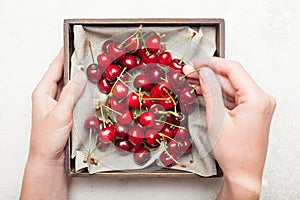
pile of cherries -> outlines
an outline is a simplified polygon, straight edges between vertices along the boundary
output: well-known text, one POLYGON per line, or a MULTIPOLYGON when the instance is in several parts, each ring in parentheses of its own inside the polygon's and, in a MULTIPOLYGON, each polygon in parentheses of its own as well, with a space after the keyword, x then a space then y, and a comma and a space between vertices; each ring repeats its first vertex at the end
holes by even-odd
MULTIPOLYGON (((97 148, 101 151, 105 151, 110 145, 114 145, 118 152, 122 155, 132 154, 134 162, 138 165, 144 165, 151 159, 151 152, 161 147, 163 150, 159 158, 162 164, 168 168, 176 164, 184 168, 186 166, 178 161, 179 156, 187 153, 191 153, 192 143, 188 127, 188 118, 190 113, 195 109, 196 103, 196 97, 195 88, 188 84, 186 77, 183 73, 183 68, 185 65, 184 58, 173 58, 173 56, 160 41, 165 36, 153 31, 144 33, 141 26, 133 33, 132 33, 122 41, 110 40, 105 41, 102 46, 102 51, 97 57, 97 65, 94 61, 93 54, 90 41, 89 43, 93 64, 89 65, 86 69, 87 76, 89 80, 97 85, 100 92, 107 94, 95 107, 95 115, 87 118, 85 122, 85 127, 91 132, 98 132, 98 137, 97 148)), ((89 151, 84 161, 97 165, 99 160, 91 155, 95 152, 89 151)), ((195 33, 186 38, 188 42, 195 33)))

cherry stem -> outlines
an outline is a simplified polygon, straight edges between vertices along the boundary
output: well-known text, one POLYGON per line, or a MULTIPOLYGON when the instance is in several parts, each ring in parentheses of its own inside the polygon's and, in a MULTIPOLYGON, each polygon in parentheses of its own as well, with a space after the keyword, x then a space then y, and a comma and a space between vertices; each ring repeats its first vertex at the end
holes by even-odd
POLYGON ((92 48, 91 41, 88 41, 88 44, 91 55, 93 64, 95 64, 94 59, 92 48))
POLYGON ((141 98, 144 100, 155 100, 153 101, 158 100, 169 100, 171 98, 141 98))
POLYGON ((142 104, 143 94, 141 94, 141 88, 139 88, 139 94, 138 92, 139 102, 140 111, 139 115, 141 115, 142 111, 142 104))
POLYGON ((118 48, 121 48, 128 39, 136 34, 141 30, 142 30, 142 23, 137 30, 132 34, 122 41, 118 46, 118 48))
POLYGON ((194 161, 194 155, 192 151, 190 151, 191 159, 190 158, 190 163, 193 163, 194 161))
POLYGON ((110 91, 109 96, 111 96, 113 92, 113 90, 116 84, 120 79, 121 81, 120 77, 122 76, 126 69, 126 67, 124 67, 124 68, 120 74, 117 78, 117 79, 114 83, 110 91))
POLYGON ((104 104, 101 106, 105 106, 104 107, 107 111, 111 111, 119 115, 123 115, 121 113, 114 110, 104 104))
POLYGON ((183 61, 190 47, 191 42, 192 38, 196 35, 196 32, 193 32, 189 35, 188 40, 189 40, 184 52, 184 53, 180 61, 179 62, 180 65, 183 61))
POLYGON ((184 75, 180 77, 179 76, 179 80, 181 80, 186 77, 194 73, 199 72, 201 68, 199 68, 195 70, 184 75))
POLYGON ((187 129, 185 127, 174 125, 176 124, 172 124, 168 122, 164 121, 157 119, 159 120, 155 120, 155 121, 164 123, 174 127, 182 129, 187 129))
POLYGON ((177 113, 176 103, 172 96, 171 95, 167 90, 167 89, 164 88, 163 90, 166 92, 171 99, 172 103, 173 101, 174 107, 174 112, 177 113))
POLYGON ((158 133, 160 136, 164 138, 165 137, 177 143, 178 144, 182 144, 169 136, 166 135, 162 133, 158 133))
POLYGON ((157 109, 158 114, 170 114, 175 116, 176 117, 180 117, 180 116, 177 112, 169 111, 158 111, 157 109))
POLYGON ((146 54, 149 55, 150 53, 147 48, 143 35, 141 28, 139 31, 140 31, 141 37, 142 42, 146 50, 146 54))
POLYGON ((173 157, 167 150, 165 145, 161 143, 157 138, 156 141, 157 142, 163 147, 163 149, 168 156, 179 166, 185 168, 186 168, 186 165, 185 165, 173 158, 173 157))

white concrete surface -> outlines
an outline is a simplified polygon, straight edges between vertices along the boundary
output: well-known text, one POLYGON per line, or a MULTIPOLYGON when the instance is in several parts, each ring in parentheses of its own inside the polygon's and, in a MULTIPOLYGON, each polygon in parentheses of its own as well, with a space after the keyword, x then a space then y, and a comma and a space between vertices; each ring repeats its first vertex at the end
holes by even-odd
MULTIPOLYGON (((153 0, 149 1, 100 1, 58 0, 46 1, 30 0, 26 1, 8 0, 1 0, 0 5, 0 92, 0 163, 0 199, 7 200, 18 199, 29 144, 31 112, 31 92, 45 71, 63 43, 63 19, 87 17, 99 18, 108 17, 220 17, 226 19, 226 58, 240 61, 265 91, 273 95, 277 100, 278 105, 274 118, 270 135, 270 143, 263 181, 263 191, 260 199, 282 200, 287 199, 300 199, 300 172, 299 168, 300 162, 300 99, 300 66, 299 62, 300 28, 300 0, 262 0, 244 1, 234 0, 220 1, 182 0, 164 1, 153 0)), ((72 178, 69 185, 70 191, 70 200, 85 199, 165 199, 213 199, 217 194, 221 185, 221 179, 194 179, 190 180, 158 179, 130 179, 116 180, 108 178, 103 179, 89 178, 72 178)))

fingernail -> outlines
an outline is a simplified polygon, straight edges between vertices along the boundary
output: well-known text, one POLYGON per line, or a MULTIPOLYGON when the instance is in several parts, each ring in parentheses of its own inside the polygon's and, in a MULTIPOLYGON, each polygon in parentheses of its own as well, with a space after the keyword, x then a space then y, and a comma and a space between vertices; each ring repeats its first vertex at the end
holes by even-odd
POLYGON ((201 67, 199 72, 200 76, 203 80, 207 80, 212 78, 214 74, 214 73, 210 68, 206 67, 201 67))
POLYGON ((87 78, 84 72, 82 71, 80 71, 75 75, 76 79, 75 81, 79 84, 82 84, 86 82, 87 78))

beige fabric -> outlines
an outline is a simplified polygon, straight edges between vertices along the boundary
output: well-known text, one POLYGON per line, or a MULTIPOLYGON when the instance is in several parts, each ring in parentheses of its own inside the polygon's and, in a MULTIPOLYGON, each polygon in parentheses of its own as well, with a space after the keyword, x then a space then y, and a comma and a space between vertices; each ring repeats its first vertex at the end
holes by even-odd
MULTIPOLYGON (((86 118, 94 114, 93 110, 98 101, 106 95, 99 93, 97 85, 88 81, 87 87, 82 96, 76 104, 73 112, 74 118, 74 125, 72 131, 72 156, 76 161, 75 167, 77 171, 87 167, 90 173, 119 170, 123 171, 146 168, 145 171, 151 171, 163 167, 158 158, 163 149, 153 150, 151 160, 147 162, 145 166, 139 166, 135 164, 131 155, 120 155, 112 144, 106 152, 100 152, 97 148, 93 155, 99 158, 99 164, 95 166, 88 163, 83 163, 83 160, 87 153, 90 145, 92 150, 95 146, 97 138, 97 133, 93 133, 91 139, 89 137, 89 131, 84 128, 84 122, 86 118)), ((120 37, 120 35, 134 32, 137 27, 97 27, 76 25, 74 28, 74 44, 75 50, 71 58, 71 71, 73 75, 79 70, 85 70, 88 65, 92 63, 92 61, 87 44, 88 39, 92 44, 95 57, 101 52, 101 47, 104 41, 110 38, 120 37)), ((214 159, 204 147, 207 143, 205 123, 205 109, 203 101, 199 96, 199 106, 189 117, 189 127, 194 144, 193 151, 195 159, 194 163, 190 163, 190 154, 180 157, 179 161, 185 164, 187 168, 182 168, 176 165, 171 168, 189 171, 202 176, 209 176, 216 175, 216 164, 214 159)), ((186 59, 191 63, 196 58, 213 55, 216 49, 216 30, 212 27, 201 27, 192 41, 186 59)), ((188 27, 145 27, 142 31, 155 30, 162 34, 167 34, 164 40, 167 44, 167 49, 180 58, 184 53, 186 41, 171 45, 168 42, 173 41, 195 30, 188 27)))

